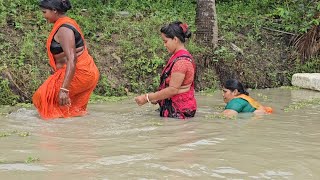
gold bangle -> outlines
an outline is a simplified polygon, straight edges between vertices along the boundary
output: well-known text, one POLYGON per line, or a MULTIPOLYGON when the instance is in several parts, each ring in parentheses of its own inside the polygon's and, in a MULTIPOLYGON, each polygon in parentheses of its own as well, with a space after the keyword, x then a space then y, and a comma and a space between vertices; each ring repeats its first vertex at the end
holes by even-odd
POLYGON ((149 94, 146 94, 146 98, 148 103, 150 103, 149 94))

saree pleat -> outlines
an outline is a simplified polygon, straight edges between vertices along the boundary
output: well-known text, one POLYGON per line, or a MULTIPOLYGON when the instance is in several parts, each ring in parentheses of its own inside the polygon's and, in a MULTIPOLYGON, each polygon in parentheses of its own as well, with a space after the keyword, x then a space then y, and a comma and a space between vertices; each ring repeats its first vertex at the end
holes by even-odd
POLYGON ((85 45, 84 51, 81 55, 77 57, 76 67, 74 76, 71 81, 69 88, 69 96, 71 100, 71 104, 67 106, 59 106, 58 95, 64 79, 66 68, 66 64, 63 68, 59 69, 56 68, 55 61, 53 55, 50 51, 50 46, 52 39, 59 28, 62 24, 70 24, 74 26, 82 36, 83 40, 84 39, 83 35, 79 27, 75 21, 68 17, 64 17, 59 19, 55 23, 47 41, 47 51, 49 59, 49 65, 53 68, 55 72, 38 88, 34 94, 32 99, 34 105, 37 109, 41 118, 46 119, 50 119, 63 117, 64 118, 76 116, 82 116, 87 114, 87 105, 91 94, 95 88, 98 82, 99 76, 99 72, 92 58, 89 54, 87 49, 85 45))

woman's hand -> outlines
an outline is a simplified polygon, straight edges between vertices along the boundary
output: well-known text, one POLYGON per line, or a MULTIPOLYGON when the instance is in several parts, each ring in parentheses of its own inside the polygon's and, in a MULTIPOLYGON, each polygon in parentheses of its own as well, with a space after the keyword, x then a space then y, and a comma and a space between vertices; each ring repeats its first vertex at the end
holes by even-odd
POLYGON ((52 76, 55 72, 55 71, 51 66, 50 68, 50 73, 52 76))
POLYGON ((236 111, 231 109, 227 109, 223 111, 222 114, 227 117, 230 118, 234 117, 239 113, 236 111))
POLYGON ((61 89, 59 93, 59 105, 62 106, 69 106, 71 105, 71 101, 69 96, 69 92, 61 89))
POLYGON ((148 102, 147 97, 146 99, 146 95, 141 95, 134 98, 134 99, 139 106, 141 106, 148 102))

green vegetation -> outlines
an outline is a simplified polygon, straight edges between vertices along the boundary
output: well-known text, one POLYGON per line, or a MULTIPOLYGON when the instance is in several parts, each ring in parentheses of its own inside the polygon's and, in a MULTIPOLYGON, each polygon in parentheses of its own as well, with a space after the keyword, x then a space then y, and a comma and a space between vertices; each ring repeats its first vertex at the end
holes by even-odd
POLYGON ((0 135, 0 137, 6 137, 12 135, 10 133, 6 132, 1 132, 0 135))
POLYGON ((236 115, 232 116, 228 117, 230 116, 225 116, 224 114, 220 113, 215 113, 217 114, 213 114, 205 116, 206 119, 221 119, 236 120, 237 118, 237 116, 236 115))
POLYGON ((284 86, 280 87, 280 89, 289 90, 296 90, 301 89, 301 88, 294 86, 284 86))
POLYGON ((315 99, 301 101, 295 102, 284 108, 285 113, 286 112, 290 112, 304 108, 308 107, 309 106, 320 105, 320 99, 318 98, 313 98, 315 99))
POLYGON ((27 159, 23 161, 16 161, 12 162, 5 160, 0 159, 0 164, 13 164, 20 163, 24 163, 28 164, 33 163, 40 161, 40 158, 36 157, 29 156, 28 158, 27 156, 27 159))
POLYGON ((33 157, 29 156, 25 161, 25 163, 29 164, 30 163, 34 163, 41 160, 39 159, 41 158, 33 157))
POLYGON ((102 96, 94 94, 92 94, 90 98, 90 101, 88 102, 92 103, 107 102, 115 102, 131 98, 133 99, 133 97, 129 96, 102 96))
POLYGON ((16 135, 22 137, 26 137, 31 135, 31 133, 30 132, 26 132, 22 131, 20 132, 16 130, 9 132, 0 132, 0 137, 7 137, 12 135, 16 135))
POLYGON ((217 9, 219 24, 219 31, 222 40, 218 48, 213 52, 217 61, 216 70, 219 74, 220 79, 227 79, 231 77, 235 77, 242 80, 248 87, 255 88, 277 87, 290 85, 292 74, 299 72, 316 72, 320 70, 319 63, 315 63, 320 60, 316 58, 310 60, 302 65, 300 58, 294 52, 291 43, 295 37, 305 32, 314 26, 319 25, 319 17, 320 4, 318 1, 302 0, 290 0, 286 1, 268 0, 254 1, 256 0, 246 0, 244 1, 223 1, 217 4, 217 9), (235 50, 238 47, 241 51, 235 50))
MULTIPOLYGON (((223 0, 216 2, 217 8, 220 41, 217 49, 213 50, 201 47, 195 43, 194 35, 188 43, 188 48, 200 65, 198 69, 197 90, 213 90, 217 88, 220 81, 232 77, 238 78, 252 88, 276 87, 290 84, 291 75, 296 72, 316 72, 320 70, 319 59, 314 58, 303 64, 293 53, 288 43, 293 34, 304 33, 313 26, 319 24, 319 19, 315 17, 320 8, 320 2, 305 0, 291 0, 287 1, 265 0, 258 1, 252 0, 237 1, 223 0), (289 33, 281 33, 272 30, 284 31, 289 33), (236 46, 242 51, 234 51, 236 46)), ((90 51, 96 62, 101 74, 100 81, 90 102, 96 102, 103 96, 126 96, 132 93, 138 93, 155 90, 159 82, 159 74, 167 58, 169 57, 159 36, 159 29, 163 24, 177 20, 187 22, 194 33, 195 31, 196 0, 177 1, 173 0, 130 0, 126 1, 116 0, 71 0, 74 8, 67 14, 76 20, 82 28, 90 51)), ((45 49, 45 42, 52 26, 46 23, 38 6, 38 0, 0 0, 0 50, 4 53, 0 53, 0 104, 14 105, 21 102, 27 103, 31 101, 32 94, 49 75, 50 70, 45 49)))

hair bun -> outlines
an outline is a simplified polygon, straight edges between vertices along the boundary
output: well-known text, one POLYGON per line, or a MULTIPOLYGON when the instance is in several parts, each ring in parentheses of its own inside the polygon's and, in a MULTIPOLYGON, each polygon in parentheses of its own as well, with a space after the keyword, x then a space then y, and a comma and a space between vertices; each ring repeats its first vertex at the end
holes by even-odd
POLYGON ((188 29, 188 25, 185 23, 182 23, 179 25, 182 29, 184 34, 185 33, 186 33, 188 29))
POLYGON ((62 8, 65 12, 71 9, 72 8, 71 3, 69 0, 61 0, 62 6, 62 8))

